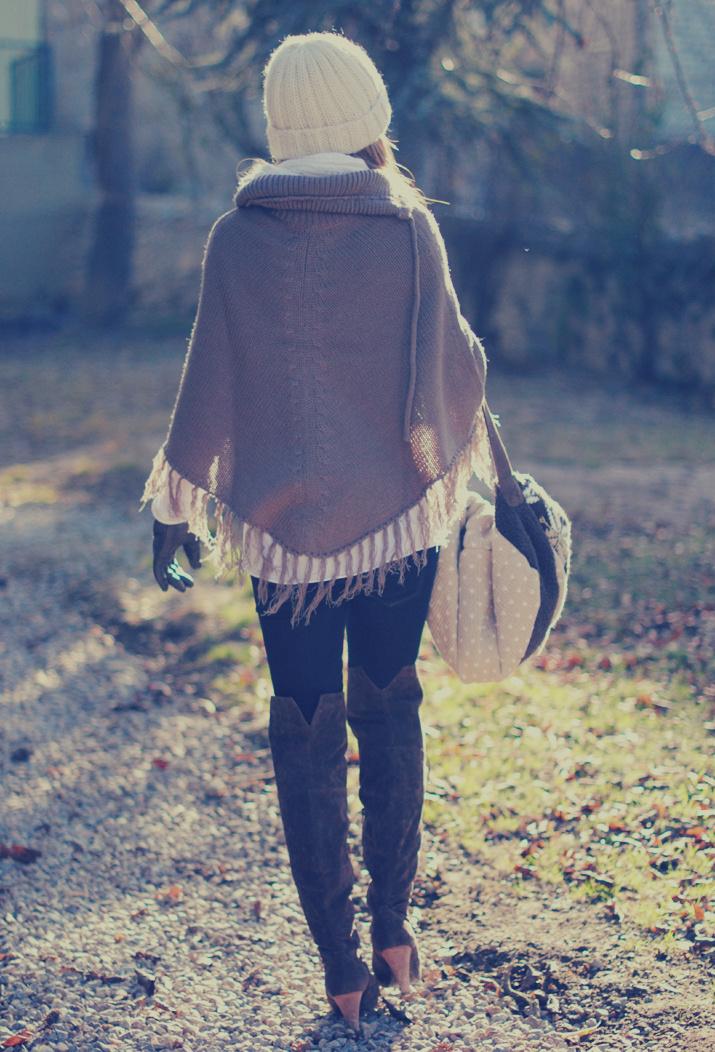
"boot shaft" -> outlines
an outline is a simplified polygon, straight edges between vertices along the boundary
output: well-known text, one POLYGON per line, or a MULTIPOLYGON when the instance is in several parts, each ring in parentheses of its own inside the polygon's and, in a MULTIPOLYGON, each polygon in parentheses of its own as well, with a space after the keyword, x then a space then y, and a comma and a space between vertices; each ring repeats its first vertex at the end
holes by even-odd
POLYGON ((333 981, 332 992, 338 992, 343 982, 343 972, 354 970, 355 955, 359 942, 353 928, 354 910, 350 896, 354 882, 354 874, 347 847, 349 819, 347 801, 347 738, 344 693, 322 695, 312 721, 308 724, 293 697, 271 697, 269 737, 273 759, 279 805, 291 870, 308 926, 333 981))
POLYGON ((414 936, 406 920, 412 887, 417 871, 421 841, 421 824, 425 782, 423 737, 419 713, 423 695, 416 670, 414 665, 404 667, 386 687, 380 689, 360 666, 349 669, 347 717, 358 741, 360 754, 360 798, 363 805, 363 857, 371 877, 367 899, 372 918, 373 945, 377 948, 414 944, 414 936))

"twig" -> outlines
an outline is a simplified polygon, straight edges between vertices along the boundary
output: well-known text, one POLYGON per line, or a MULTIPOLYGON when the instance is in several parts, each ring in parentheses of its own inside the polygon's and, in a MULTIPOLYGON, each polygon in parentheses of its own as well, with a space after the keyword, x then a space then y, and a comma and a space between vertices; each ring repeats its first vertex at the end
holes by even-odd
POLYGON ((547 77, 546 88, 548 95, 554 95, 559 73, 561 59, 564 47, 566 35, 565 16, 565 0, 559 0, 559 13, 557 33, 554 49, 550 66, 547 77))
MULTIPOLYGON (((671 22, 665 3, 653 0, 654 9, 659 21, 671 60, 680 92, 693 123, 697 140, 700 146, 711 155, 715 155, 715 140, 709 135, 702 122, 697 105, 688 85, 675 41, 671 22)), ((670 0, 668 0, 667 7, 670 8, 670 0)))
POLYGON ((401 1022, 411 1025, 412 1021, 408 1015, 382 994, 381 998, 391 1016, 401 1022))
POLYGON ((161 56, 173 65, 180 68, 188 68, 190 63, 175 47, 168 42, 156 25, 141 6, 137 0, 118 0, 121 5, 138 28, 161 56))

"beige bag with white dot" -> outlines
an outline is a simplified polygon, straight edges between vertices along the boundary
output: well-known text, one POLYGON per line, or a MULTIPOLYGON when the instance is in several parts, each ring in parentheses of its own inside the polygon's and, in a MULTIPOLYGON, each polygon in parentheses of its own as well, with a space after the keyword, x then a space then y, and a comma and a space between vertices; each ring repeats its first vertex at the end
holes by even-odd
POLYGON ((440 552, 428 614, 429 629, 440 654, 463 682, 496 682, 514 673, 525 659, 542 649, 564 606, 571 554, 570 522, 562 509, 530 476, 514 473, 487 405, 483 408, 498 481, 494 504, 470 491, 464 514, 440 552))

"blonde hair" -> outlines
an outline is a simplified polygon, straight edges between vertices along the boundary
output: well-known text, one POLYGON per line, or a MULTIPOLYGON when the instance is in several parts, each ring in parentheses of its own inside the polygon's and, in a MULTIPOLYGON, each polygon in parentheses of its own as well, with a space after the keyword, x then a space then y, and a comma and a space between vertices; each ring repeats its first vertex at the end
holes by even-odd
POLYGON ((404 198, 410 204, 426 208, 429 203, 434 203, 436 199, 428 198, 416 184, 415 178, 411 170, 400 164, 395 156, 396 142, 385 134, 374 142, 351 155, 365 161, 370 168, 380 169, 389 181, 396 195, 404 198))

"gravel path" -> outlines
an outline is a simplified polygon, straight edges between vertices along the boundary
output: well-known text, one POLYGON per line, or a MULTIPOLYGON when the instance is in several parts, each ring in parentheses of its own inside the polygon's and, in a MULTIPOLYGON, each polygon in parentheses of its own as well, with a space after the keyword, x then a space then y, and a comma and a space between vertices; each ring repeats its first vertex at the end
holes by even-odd
MULTIPOLYGON (((149 517, 136 515, 137 478, 126 468, 126 494, 111 472, 119 464, 148 465, 159 438, 140 432, 24 465, 20 484, 0 507, 5 561, 0 579, 0 663, 3 675, 0 720, 0 1047, 27 1047, 39 1052, 106 1052, 111 1049, 252 1050, 365 1049, 422 1052, 523 1052, 571 1048, 577 1041, 536 1016, 521 1018, 505 1006, 485 973, 454 966, 455 945, 465 938, 464 864, 426 830, 422 871, 440 874, 440 902, 449 914, 451 887, 457 888, 452 921, 436 924, 433 908, 413 910, 425 964, 424 985, 406 1002, 390 990, 358 1043, 327 1011, 320 970, 289 874, 277 809, 266 731, 266 696, 257 709, 241 705, 221 710, 191 689, 167 689, 171 642, 158 654, 126 646, 91 610, 94 596, 114 594, 146 620, 182 598, 162 596, 149 580, 149 517), (112 481, 99 505, 76 480, 78 460, 112 481)), ((648 1047, 635 1037, 609 1032, 606 1044, 587 1044, 593 1052, 621 1052, 648 1047)), ((357 862, 359 831, 356 768, 350 767, 352 836, 357 862)), ((354 891, 366 954, 368 945, 363 873, 354 891)), ((672 483, 694 484, 682 472, 672 483)), ((620 493, 634 492, 626 478, 620 493)), ((597 1009, 586 1027, 599 1021, 597 1009)))
MULTIPOLYGON (((357 1048, 341 1021, 330 1019, 322 990, 322 979, 288 872, 263 728, 247 728, 241 708, 218 711, 192 695, 166 696, 156 660, 130 653, 72 601, 93 567, 106 566, 114 583, 140 596, 145 583, 132 576, 146 559, 147 525, 109 513, 58 505, 4 511, 4 530, 12 530, 0 623, 4 675, 2 735, 3 807, 0 841, 40 853, 32 862, 10 857, 0 864, 1 1041, 28 1028, 28 1047, 86 1052, 113 1049, 327 1049, 357 1048), (248 769, 236 759, 250 750, 261 763, 248 769)), ((392 1008, 413 1020, 408 1026, 384 1005, 366 1026, 360 1049, 565 1049, 567 1045, 544 1020, 513 1016, 482 981, 440 975, 439 962, 453 956, 442 935, 426 926, 422 936, 429 995, 392 1008)), ((450 863, 427 839, 426 864, 434 867, 436 858, 448 885, 450 863)), ((364 881, 355 887, 365 945, 364 881)), ((353 794, 354 841, 358 834, 358 807, 353 794)))

